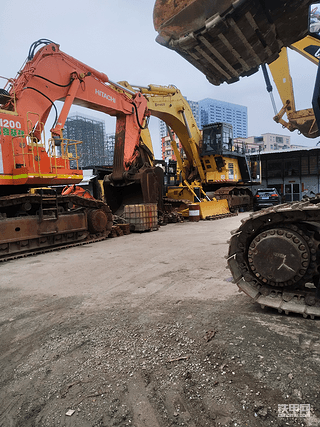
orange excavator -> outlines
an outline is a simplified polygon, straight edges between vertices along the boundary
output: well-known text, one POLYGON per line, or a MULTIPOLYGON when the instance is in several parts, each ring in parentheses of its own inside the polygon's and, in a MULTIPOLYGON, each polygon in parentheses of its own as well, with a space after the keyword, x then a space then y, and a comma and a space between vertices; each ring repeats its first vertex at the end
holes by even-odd
POLYGON ((77 148, 80 141, 63 139, 63 127, 72 104, 80 105, 116 117, 114 168, 108 180, 109 187, 117 196, 116 209, 125 203, 124 197, 129 193, 131 203, 135 202, 134 195, 139 202, 156 203, 161 201, 161 173, 152 166, 153 152, 148 146, 147 124, 148 120, 147 100, 139 93, 132 92, 109 80, 108 76, 82 63, 61 51, 58 44, 44 39, 32 44, 25 64, 14 79, 8 79, 0 95, 0 260, 8 259, 32 252, 43 251, 56 247, 103 239, 110 233, 113 218, 111 210, 105 202, 91 198, 80 197, 73 189, 84 177, 78 166, 78 155, 77 148), (70 191, 65 188, 65 195, 57 194, 53 196, 42 190, 35 193, 29 192, 33 187, 70 185, 70 191), (45 140, 45 125, 52 109, 56 112, 50 140, 45 140), (63 104, 59 115, 55 104, 58 99, 63 104), (146 136, 143 143, 141 137, 143 132, 146 136), (130 193, 124 190, 130 186, 130 193))
MULTIPOLYGON (((287 48, 291 48, 318 66, 320 55, 320 22, 315 12, 320 3, 308 0, 238 0, 226 0, 218 2, 213 0, 157 0, 154 9, 154 25, 159 34, 157 41, 167 47, 174 50, 205 74, 208 80, 215 85, 234 82, 257 71, 261 65, 266 76, 266 64, 268 64, 283 104, 281 109, 273 119, 291 131, 298 130, 310 139, 320 135, 320 70, 319 66, 312 101, 312 108, 297 111, 295 107, 293 87, 288 65, 287 48)), ((320 197, 279 205, 251 214, 233 234, 229 244, 228 264, 237 287, 263 307, 269 306, 287 314, 291 312, 299 313, 306 317, 320 317, 320 197)), ((272 90, 270 83, 266 78, 268 92, 272 90)))

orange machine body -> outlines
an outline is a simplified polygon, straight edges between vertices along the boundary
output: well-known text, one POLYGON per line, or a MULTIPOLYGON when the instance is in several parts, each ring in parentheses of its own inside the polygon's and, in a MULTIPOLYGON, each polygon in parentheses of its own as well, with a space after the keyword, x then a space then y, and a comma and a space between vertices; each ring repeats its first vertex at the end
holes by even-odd
POLYGON ((94 198, 88 190, 74 184, 73 185, 64 187, 61 194, 64 195, 72 194, 75 195, 90 199, 94 199, 94 198))
POLYGON ((0 186, 15 186, 26 185, 30 187, 42 185, 55 185, 67 183, 79 183, 82 179, 82 171, 70 168, 70 161, 67 155, 61 156, 49 155, 45 144, 36 138, 30 136, 27 129, 26 120, 23 115, 10 115, 2 111, 0 113, 0 186))

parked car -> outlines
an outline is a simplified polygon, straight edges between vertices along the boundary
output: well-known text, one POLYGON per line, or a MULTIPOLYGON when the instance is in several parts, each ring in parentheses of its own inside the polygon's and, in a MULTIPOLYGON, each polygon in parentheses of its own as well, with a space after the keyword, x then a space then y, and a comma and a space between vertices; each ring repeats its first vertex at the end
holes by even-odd
POLYGON ((255 211, 276 205, 281 204, 281 198, 278 192, 275 188, 261 188, 263 189, 258 189, 254 197, 253 204, 253 210, 255 211))

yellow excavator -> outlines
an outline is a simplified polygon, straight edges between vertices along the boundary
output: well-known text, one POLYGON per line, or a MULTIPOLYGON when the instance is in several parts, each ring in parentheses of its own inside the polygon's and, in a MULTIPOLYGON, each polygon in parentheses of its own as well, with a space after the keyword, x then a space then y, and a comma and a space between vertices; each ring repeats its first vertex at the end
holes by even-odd
POLYGON ((179 89, 174 86, 164 86, 150 85, 146 87, 138 86, 131 87, 127 82, 120 82, 121 86, 125 87, 132 91, 139 91, 147 100, 147 107, 151 115, 157 117, 166 123, 172 148, 176 157, 180 176, 179 185, 168 186, 166 197, 172 202, 175 200, 186 201, 199 204, 201 218, 227 214, 241 209, 250 209, 252 205, 252 193, 249 186, 260 181, 261 177, 260 170, 260 162, 258 156, 248 159, 244 154, 239 152, 233 147, 232 138, 232 126, 225 123, 216 123, 204 126, 202 132, 198 127, 188 102, 182 95, 179 89), (182 155, 173 137, 173 133, 177 134, 183 150, 182 155))
MULTIPOLYGON (((177 52, 206 75, 211 84, 232 83, 255 72, 262 66, 267 84, 267 89, 271 93, 272 89, 266 70, 268 64, 283 104, 273 119, 291 131, 296 130, 311 138, 319 137, 320 121, 320 74, 318 70, 312 101, 312 108, 298 111, 295 106, 292 80, 289 71, 287 48, 294 49, 318 66, 320 54, 319 34, 320 24, 320 3, 304 0, 243 0, 237 1, 227 0, 220 2, 212 0, 157 0, 154 9, 154 25, 159 34, 156 41, 177 52)), ((295 312, 307 317, 320 317, 320 197, 281 205, 254 213, 234 232, 229 245, 228 264, 238 288, 263 307, 267 306, 286 313, 295 312)))

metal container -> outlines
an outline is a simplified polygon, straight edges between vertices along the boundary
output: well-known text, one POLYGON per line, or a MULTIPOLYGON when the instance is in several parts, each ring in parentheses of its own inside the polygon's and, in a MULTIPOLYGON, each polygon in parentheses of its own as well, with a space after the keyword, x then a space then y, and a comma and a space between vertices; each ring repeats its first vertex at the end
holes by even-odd
POLYGON ((158 229, 158 219, 157 204, 136 204, 134 205, 126 205, 124 208, 124 212, 122 216, 130 226, 130 230, 138 232, 143 231, 153 231, 158 229))
POLYGON ((200 209, 199 204, 190 204, 189 207, 189 221, 194 222, 198 222, 200 219, 200 209))

